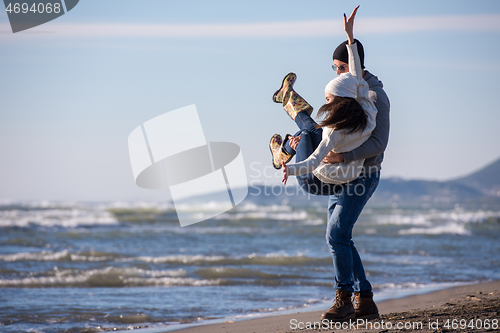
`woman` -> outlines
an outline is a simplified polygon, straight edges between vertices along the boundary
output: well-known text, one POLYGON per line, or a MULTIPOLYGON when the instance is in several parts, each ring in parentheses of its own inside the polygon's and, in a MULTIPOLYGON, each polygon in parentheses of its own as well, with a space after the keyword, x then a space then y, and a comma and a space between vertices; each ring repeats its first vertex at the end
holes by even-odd
MULTIPOLYGON (((286 183, 289 175, 313 175, 323 183, 340 183, 334 171, 338 169, 338 165, 328 165, 321 162, 331 149, 338 153, 348 151, 362 144, 368 138, 375 127, 376 108, 368 95, 368 86, 362 78, 362 72, 356 45, 353 36, 353 21, 359 5, 354 10, 348 20, 344 14, 344 28, 348 37, 349 67, 350 73, 342 74, 327 85, 324 93, 328 103, 320 109, 320 113, 326 114, 325 120, 320 123, 321 131, 314 124, 309 115, 311 110, 307 103, 287 87, 292 85, 294 80, 285 81, 281 90, 286 87, 289 94, 285 109, 303 131, 300 139, 291 139, 292 147, 296 144, 298 164, 283 164, 283 182, 286 183), (321 141, 312 154, 303 160, 299 158, 302 149, 301 145, 305 137, 309 142, 310 146, 317 137, 321 133, 321 141), (354 96, 364 112, 359 114, 359 107, 353 102, 354 96), (313 131, 312 136, 309 129, 313 131)), ((360 292, 365 290, 369 297, 363 300, 364 306, 370 308, 367 316, 359 317, 368 319, 378 317, 378 311, 372 299, 371 286, 366 279, 361 261, 352 241, 352 230, 356 219, 340 218, 332 216, 328 223, 327 230, 327 241, 332 252, 335 274, 335 288, 337 292, 333 307, 322 315, 322 319, 337 321, 345 321, 356 317, 351 300, 353 289, 353 274, 363 281, 359 287, 360 292)), ((375 184, 368 180, 371 177, 355 176, 356 180, 350 183, 338 186, 336 190, 355 189, 360 184, 358 190, 367 192, 368 196, 359 196, 360 200, 365 200, 373 193, 375 184)), ((364 206, 352 200, 351 206, 344 207, 347 214, 358 214, 358 208, 364 206)), ((289 157, 279 156, 284 159, 289 157)), ((277 98, 281 97, 278 92, 277 98)))

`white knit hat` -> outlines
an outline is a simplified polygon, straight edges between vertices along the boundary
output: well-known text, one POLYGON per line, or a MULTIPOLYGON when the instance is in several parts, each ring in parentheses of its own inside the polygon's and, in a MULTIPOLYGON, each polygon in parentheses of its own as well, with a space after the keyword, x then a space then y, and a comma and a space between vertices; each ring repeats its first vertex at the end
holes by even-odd
POLYGON ((325 88, 325 92, 327 92, 335 96, 356 98, 357 94, 357 89, 358 83, 355 77, 350 73, 343 73, 328 83, 325 88))

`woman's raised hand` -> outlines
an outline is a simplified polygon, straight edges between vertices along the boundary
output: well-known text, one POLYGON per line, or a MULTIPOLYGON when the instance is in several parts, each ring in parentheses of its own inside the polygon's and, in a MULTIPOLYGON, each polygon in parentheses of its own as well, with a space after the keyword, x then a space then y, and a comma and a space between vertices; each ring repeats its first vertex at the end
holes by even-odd
POLYGON ((359 7, 359 4, 352 12, 349 18, 347 18, 345 12, 344 15, 344 29, 348 37, 348 40, 349 44, 353 44, 354 42, 353 31, 354 19, 357 11, 359 7))

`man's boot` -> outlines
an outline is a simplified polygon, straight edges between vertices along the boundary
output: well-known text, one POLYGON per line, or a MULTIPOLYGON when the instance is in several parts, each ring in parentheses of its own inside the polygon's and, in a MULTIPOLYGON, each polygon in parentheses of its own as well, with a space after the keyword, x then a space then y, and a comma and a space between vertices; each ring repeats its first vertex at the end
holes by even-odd
POLYGON ((296 79, 296 74, 292 73, 288 73, 283 80, 281 88, 274 93, 273 98, 274 103, 281 103, 283 107, 289 116, 294 120, 297 113, 304 111, 308 112, 309 116, 313 110, 312 106, 305 101, 298 93, 293 90, 293 85, 296 79))
POLYGON ((354 308, 351 299, 353 293, 341 290, 337 290, 337 293, 335 298, 334 303, 330 309, 326 312, 321 315, 321 320, 327 319, 326 320, 338 322, 348 321, 350 319, 356 319, 354 308))
POLYGON ((354 300, 355 302, 354 307, 356 319, 375 319, 380 318, 377 306, 373 300, 373 292, 354 292, 354 300))
MULTIPOLYGON (((276 134, 272 136, 270 141, 269 146, 272 156, 273 166, 276 169, 281 169, 282 165, 288 163, 292 159, 293 155, 287 152, 283 147, 284 143, 280 134, 276 134)), ((287 138, 289 135, 287 133, 287 138)))

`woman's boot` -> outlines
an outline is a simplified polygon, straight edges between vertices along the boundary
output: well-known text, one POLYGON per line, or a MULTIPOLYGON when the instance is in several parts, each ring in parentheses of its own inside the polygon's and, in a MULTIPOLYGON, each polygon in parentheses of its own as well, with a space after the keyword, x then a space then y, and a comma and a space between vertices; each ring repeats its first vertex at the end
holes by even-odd
POLYGON ((281 103, 283 107, 290 117, 294 120, 297 113, 304 111, 308 112, 309 116, 313 110, 312 106, 305 101, 298 93, 293 90, 293 85, 296 79, 296 74, 292 73, 288 73, 284 78, 280 89, 274 93, 273 98, 274 103, 281 103))
MULTIPOLYGON (((287 152, 283 147, 283 141, 281 135, 275 133, 271 139, 269 145, 272 156, 273 162, 273 167, 276 169, 281 169, 282 165, 288 163, 292 159, 293 155, 287 152)), ((287 138, 288 136, 290 134, 287 134, 287 138)))

